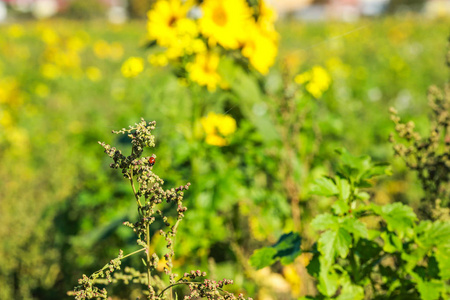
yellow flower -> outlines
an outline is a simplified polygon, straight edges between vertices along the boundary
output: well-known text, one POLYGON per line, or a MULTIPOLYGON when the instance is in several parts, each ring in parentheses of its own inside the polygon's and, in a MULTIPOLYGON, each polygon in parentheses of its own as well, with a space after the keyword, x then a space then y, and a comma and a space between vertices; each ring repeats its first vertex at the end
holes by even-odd
POLYGON ((148 62, 153 65, 155 66, 159 66, 163 67, 167 65, 168 63, 168 56, 163 53, 160 53, 156 54, 150 54, 148 57, 148 62))
POLYGON ((277 42, 263 32, 260 27, 256 26, 256 24, 252 24, 247 27, 247 31, 248 35, 244 43, 244 46, 242 50, 242 54, 249 59, 250 63, 256 70, 262 74, 267 74, 270 66, 274 64, 277 53, 277 42))
POLYGON ((199 20, 200 31, 208 38, 211 45, 218 43, 225 48, 232 49, 238 49, 241 41, 245 39, 245 27, 251 18, 251 11, 245 0, 205 0, 201 6, 203 15, 199 20))
POLYGON ((268 35, 273 39, 278 39, 278 34, 275 29, 274 24, 277 18, 276 12, 263 1, 263 0, 259 0, 259 14, 257 22, 259 26, 263 31, 264 33, 268 35))
POLYGON ((297 75, 294 79, 296 83, 301 84, 305 84, 306 82, 305 88, 311 95, 317 99, 321 97, 324 92, 328 89, 331 83, 331 78, 327 71, 323 68, 319 66, 314 66, 310 71, 297 75))
POLYGON ((202 86, 206 86, 210 91, 214 91, 219 83, 220 86, 222 80, 221 76, 217 73, 217 69, 220 59, 218 54, 212 53, 200 53, 196 55, 194 62, 189 63, 186 65, 186 69, 189 73, 189 78, 193 81, 197 83, 202 86))
POLYGON ((178 22, 186 17, 187 13, 191 7, 188 2, 183 4, 180 0, 158 0, 154 6, 153 9, 148 12, 148 21, 147 26, 149 38, 156 41, 160 46, 170 46, 176 38, 177 35, 176 26, 178 22))
POLYGON ((11 25, 8 29, 8 35, 12 38, 16 39, 21 37, 23 36, 25 31, 24 30, 22 26, 17 24, 13 24, 15 25, 11 25))
POLYGON ((94 82, 101 80, 102 76, 102 74, 101 70, 96 67, 92 66, 91 66, 86 69, 86 75, 88 78, 90 80, 94 82))
POLYGON ((104 40, 100 40, 95 42, 93 48, 95 55, 99 58, 104 59, 108 57, 110 52, 110 48, 109 44, 105 41, 104 40))
POLYGON ((56 32, 49 28, 44 28, 42 31, 41 35, 41 39, 47 44, 50 45, 54 45, 58 43, 59 41, 59 37, 56 32))
POLYGON ((144 61, 142 58, 138 57, 129 57, 123 64, 121 68, 121 71, 124 77, 130 78, 138 76, 144 69, 144 61))
POLYGON ((42 98, 44 98, 48 96, 50 92, 49 87, 46 85, 42 83, 39 83, 35 88, 35 94, 42 98))
POLYGON ((236 131, 236 123, 235 119, 228 115, 218 114, 211 112, 205 117, 201 118, 200 122, 206 135, 205 142, 210 145, 217 146, 224 146, 228 144, 226 137, 230 135, 236 131))
POLYGON ((50 79, 54 79, 60 76, 61 76, 61 71, 59 67, 53 64, 48 63, 44 63, 46 64, 41 65, 41 74, 45 77, 50 79))

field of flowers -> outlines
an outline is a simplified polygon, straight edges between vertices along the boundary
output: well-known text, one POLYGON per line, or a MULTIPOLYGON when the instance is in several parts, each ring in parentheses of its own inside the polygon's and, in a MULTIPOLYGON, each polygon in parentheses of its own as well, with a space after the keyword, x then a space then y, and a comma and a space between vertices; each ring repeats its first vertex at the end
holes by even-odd
MULTIPOLYGON (((305 245, 311 244, 318 234, 309 226, 315 215, 329 210, 330 200, 312 194, 312 183, 322 176, 329 174, 337 164, 335 150, 343 147, 355 155, 370 155, 374 161, 392 163, 392 176, 374 179, 368 193, 378 205, 401 202, 417 208, 424 193, 414 172, 409 172, 401 159, 396 158, 388 139, 396 127, 390 118, 389 107, 395 107, 404 120, 414 120, 417 131, 426 135, 429 129, 427 90, 432 83, 441 86, 449 79, 445 63, 450 24, 448 19, 427 19, 416 15, 365 20, 354 23, 301 23, 297 21, 282 21, 273 26, 274 18, 269 8, 260 5, 260 19, 252 25, 248 40, 242 46, 232 35, 208 22, 209 7, 203 7, 204 18, 194 21, 181 18, 177 37, 164 26, 169 8, 160 5, 148 17, 148 21, 133 21, 119 26, 99 21, 81 22, 60 19, 45 21, 29 21, 0 24, 0 299, 63 299, 83 274, 90 274, 118 255, 119 248, 128 254, 136 250, 135 236, 122 222, 138 219, 132 194, 120 174, 108 168, 110 162, 97 142, 101 141, 126 147, 129 138, 109 134, 140 120, 156 121, 154 157, 154 169, 169 186, 192 185, 184 194, 187 211, 175 241, 174 269, 180 274, 198 269, 205 270, 212 279, 233 278, 235 283, 227 290, 260 299, 295 299, 314 292, 314 282, 305 270, 312 256, 304 253, 288 266, 280 263, 257 271, 248 261, 254 250, 275 243, 282 234, 293 231, 301 233, 305 245)), ((118 285, 107 289, 118 299, 134 299, 142 294, 142 287, 118 285)), ((162 254, 166 246, 164 237, 154 234, 151 249, 162 254)), ((142 258, 132 257, 122 265, 138 265, 142 258)), ((238 19, 230 28, 243 33, 238 19)), ((155 271, 162 273, 165 263, 162 258, 155 271)), ((179 6, 176 10, 185 15, 189 9, 179 6)))

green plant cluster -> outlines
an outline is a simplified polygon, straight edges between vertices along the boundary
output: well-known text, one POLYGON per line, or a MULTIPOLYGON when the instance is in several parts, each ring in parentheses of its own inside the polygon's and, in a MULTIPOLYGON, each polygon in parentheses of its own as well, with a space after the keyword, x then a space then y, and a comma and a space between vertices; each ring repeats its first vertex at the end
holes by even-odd
POLYGON ((309 274, 317 280, 317 295, 305 297, 305 299, 444 299, 450 296, 449 274, 450 248, 450 221, 419 221, 412 208, 399 202, 381 206, 369 201, 370 195, 362 190, 369 187, 373 177, 388 174, 388 167, 384 165, 374 164, 369 157, 354 157, 345 150, 340 150, 340 163, 335 177, 323 177, 317 180, 312 190, 314 194, 334 198, 330 213, 323 213, 313 219, 311 227, 320 232, 320 237, 310 250, 300 250, 301 237, 291 232, 289 240, 283 235, 275 246, 259 249, 252 255, 251 264, 258 268, 269 266, 279 258, 283 264, 292 263, 297 256, 305 252, 314 254, 307 268, 309 274))
POLYGON ((173 299, 171 290, 176 286, 187 285, 190 291, 183 299, 187 300, 201 298, 212 300, 246 300, 242 294, 237 297, 221 288, 233 283, 232 280, 225 279, 218 282, 213 280, 193 281, 198 278, 206 276, 206 273, 198 270, 187 273, 177 279, 178 275, 172 272, 173 266, 174 249, 173 247, 179 224, 182 220, 187 209, 183 203, 184 191, 189 188, 190 183, 176 188, 164 190, 162 186, 165 182, 152 171, 155 163, 155 156, 143 157, 144 150, 149 147, 155 147, 155 138, 152 134, 157 122, 147 122, 141 118, 141 122, 118 131, 112 131, 116 134, 126 134, 131 140, 132 147, 130 155, 126 156, 121 151, 107 144, 99 142, 105 150, 105 153, 115 161, 109 165, 114 169, 121 169, 124 178, 129 180, 137 206, 138 214, 138 221, 132 223, 126 220, 123 224, 132 229, 137 236, 137 244, 142 248, 124 256, 121 249, 118 257, 88 277, 84 275, 77 283, 81 284, 68 293, 78 300, 85 299, 109 299, 106 288, 101 289, 94 284, 98 282, 105 283, 102 279, 106 278, 109 283, 113 282, 112 273, 121 269, 121 261, 125 258, 145 251, 145 259, 141 260, 147 271, 142 273, 133 269, 133 272, 127 272, 126 275, 114 273, 115 282, 122 279, 126 284, 137 282, 145 286, 143 293, 147 299, 156 300, 173 299), (152 252, 151 238, 155 229, 164 239, 166 243, 166 252, 163 256, 165 260, 164 272, 169 278, 168 285, 164 286, 163 280, 156 274, 160 260, 158 254, 152 252), (176 216, 171 215, 171 203, 176 205, 176 216))
MULTIPOLYGON (((377 161, 389 161, 391 156, 386 138, 393 129, 385 108, 395 106, 404 119, 415 119, 417 129, 422 135, 427 123, 422 93, 430 83, 443 81, 447 73, 435 58, 441 56, 449 26, 448 20, 419 20, 414 17, 359 21, 353 24, 335 22, 303 24, 285 21, 278 24, 281 37, 280 58, 277 66, 265 78, 255 78, 253 74, 234 70, 233 66, 221 66, 223 75, 232 79, 230 90, 211 93, 205 90, 182 86, 169 70, 147 67, 136 79, 123 78, 119 68, 128 56, 148 55, 136 42, 144 38, 144 24, 137 22, 119 25, 61 20, 0 25, 0 294, 1 299, 62 299, 81 273, 91 274, 100 268, 99 257, 117 257, 118 248, 129 254, 136 250, 135 234, 121 224, 126 220, 138 220, 139 214, 128 194, 129 185, 119 173, 98 172, 109 164, 97 149, 96 140, 109 140, 107 133, 111 128, 126 126, 141 116, 158 122, 158 138, 162 140, 153 151, 159 156, 155 168, 170 186, 180 186, 187 177, 192 183, 189 193, 189 213, 184 217, 188 226, 180 226, 175 246, 174 270, 181 274, 200 268, 215 278, 234 278, 234 285, 227 288, 234 293, 244 291, 259 298, 290 299, 306 293, 290 294, 300 283, 310 281, 302 273, 293 279, 288 276, 287 267, 278 265, 270 270, 256 271, 246 262, 253 250, 274 242, 285 232, 302 232, 303 243, 309 243, 315 233, 307 227, 315 216, 329 210, 330 198, 311 195, 310 187, 317 177, 330 172, 335 148, 343 146, 355 153, 367 153, 377 161), (228 146, 218 147, 207 144, 200 122, 210 112, 226 114, 236 120, 236 132, 230 136, 228 146), (320 100, 311 99, 304 87, 293 84, 293 76, 309 70, 319 64, 330 74, 332 83, 320 100)), ((418 208, 423 194, 417 181, 399 160, 393 162, 396 171, 391 180, 380 179, 370 192, 378 204, 399 201, 418 208)), ((110 286, 111 293, 126 300, 142 294, 133 285, 123 286, 121 278, 117 285, 110 286)), ((142 262, 137 254, 121 262, 125 280, 137 272, 133 267, 142 262)), ((157 235, 152 239, 155 251, 165 251, 165 240, 157 235)), ((125 136, 114 141, 121 146, 129 142, 125 136)), ((279 252, 289 247, 284 243, 279 243, 279 252)))

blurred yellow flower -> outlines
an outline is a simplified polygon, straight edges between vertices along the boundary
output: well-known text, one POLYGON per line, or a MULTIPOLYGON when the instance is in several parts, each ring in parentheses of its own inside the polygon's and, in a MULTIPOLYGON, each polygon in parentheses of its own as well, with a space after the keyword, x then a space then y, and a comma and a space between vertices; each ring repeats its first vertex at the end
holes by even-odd
POLYGON ((80 38, 75 36, 76 37, 71 37, 67 39, 66 44, 66 48, 71 51, 78 52, 82 50, 85 46, 85 45, 84 41, 80 38))
POLYGON ((102 76, 102 73, 100 69, 96 67, 92 66, 91 66, 86 69, 86 75, 88 78, 90 80, 94 82, 101 80, 102 76))
POLYGON ((200 53, 196 55, 194 62, 189 63, 186 65, 186 69, 189 73, 189 78, 193 81, 197 83, 202 86, 206 86, 210 91, 214 91, 218 85, 222 84, 222 80, 221 76, 217 72, 218 65, 220 59, 218 54, 214 53, 200 53))
POLYGON ((57 33, 50 28, 44 28, 41 33, 41 38, 46 44, 50 45, 54 45, 58 43, 59 41, 59 37, 57 33))
POLYGON ((319 66, 314 66, 310 71, 297 75, 294 80, 298 84, 305 84, 306 82, 305 88, 313 97, 317 99, 321 97, 324 92, 328 89, 331 83, 331 78, 327 71, 323 68, 319 66))
POLYGON ((267 74, 270 66, 274 64, 277 53, 277 42, 263 32, 260 27, 256 26, 256 24, 249 24, 247 27, 247 33, 248 35, 244 43, 244 46, 242 50, 242 54, 249 59, 250 63, 256 70, 262 74, 267 74))
POLYGON ((0 125, 6 128, 7 127, 9 127, 11 125, 13 121, 11 116, 9 112, 8 111, 4 111, 0 110, 0 125))
POLYGON ((270 7, 266 4, 264 0, 260 0, 258 6, 259 12, 258 21, 257 19, 258 26, 262 29, 264 33, 270 36, 274 40, 278 39, 278 34, 275 29, 274 24, 277 18, 276 12, 270 7))
POLYGON ((236 123, 235 119, 228 115, 218 114, 211 112, 205 117, 202 117, 200 121, 204 131, 206 134, 205 142, 210 145, 217 146, 224 146, 228 144, 226 137, 230 135, 236 131, 236 123))
POLYGON ((35 94, 40 97, 43 98, 47 97, 49 95, 50 91, 48 86, 42 83, 39 83, 35 88, 35 94))
POLYGON ((61 71, 59 67, 53 64, 47 63, 41 65, 41 74, 45 77, 50 79, 54 79, 60 76, 61 76, 61 71))
POLYGON ((153 65, 155 66, 159 66, 163 67, 167 65, 168 63, 168 58, 166 54, 162 53, 158 53, 156 54, 150 54, 148 57, 148 62, 153 65))
POLYGON ((156 40, 157 43, 162 46, 170 46, 177 37, 177 32, 176 28, 179 21, 185 18, 191 6, 189 1, 184 3, 179 0, 158 0, 154 6, 153 9, 148 12, 148 21, 147 25, 148 35, 151 40, 156 40))
POLYGON ((10 26, 9 25, 8 31, 8 35, 12 38, 19 38, 23 36, 25 31, 24 30, 22 26, 17 24, 15 24, 10 26))
POLYGON ((138 76, 144 69, 144 61, 142 58, 138 57, 130 57, 122 64, 121 71, 124 77, 131 78, 138 76))
POLYGON ((99 58, 104 59, 108 57, 109 56, 110 48, 109 44, 106 41, 102 40, 98 40, 100 41, 96 41, 93 46, 94 54, 99 58))
POLYGON ((251 11, 245 0, 206 0, 201 4, 202 12, 202 16, 199 20, 199 24, 200 30, 205 36, 209 38, 209 43, 214 46, 217 43, 228 49, 235 49, 239 48, 240 44, 245 38, 245 29, 252 16, 251 11))
POLYGON ((94 53, 98 58, 103 59, 109 58, 113 60, 117 60, 121 58, 123 56, 124 52, 123 46, 120 43, 116 42, 110 44, 107 42, 103 40, 99 40, 94 43, 93 48, 94 53))

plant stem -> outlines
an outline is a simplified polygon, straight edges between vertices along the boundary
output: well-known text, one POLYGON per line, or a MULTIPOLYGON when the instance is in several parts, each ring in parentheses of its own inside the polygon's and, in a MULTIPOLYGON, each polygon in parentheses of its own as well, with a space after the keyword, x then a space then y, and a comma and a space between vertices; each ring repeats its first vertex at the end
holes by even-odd
MULTIPOLYGON (((143 248, 138 250, 137 250, 124 256, 121 258, 119 259, 122 260, 132 255, 136 254, 145 250, 145 248, 143 248)), ((89 276, 91 277, 96 274, 108 268, 109 267, 109 263, 107 264, 101 269, 91 274, 93 275, 89 276)))
POLYGON ((139 209, 138 210, 139 214, 141 214, 140 208, 141 210, 142 206, 140 202, 138 195, 137 197, 137 192, 134 185, 133 176, 133 170, 131 167, 130 183, 132 187, 134 195, 135 195, 136 201, 139 209))
POLYGON ((151 275, 150 264, 150 224, 147 223, 146 233, 147 237, 147 270, 148 286, 149 294, 152 295, 151 275))

